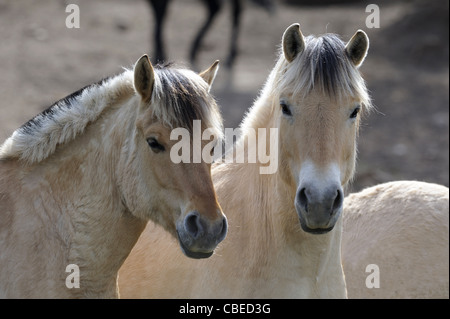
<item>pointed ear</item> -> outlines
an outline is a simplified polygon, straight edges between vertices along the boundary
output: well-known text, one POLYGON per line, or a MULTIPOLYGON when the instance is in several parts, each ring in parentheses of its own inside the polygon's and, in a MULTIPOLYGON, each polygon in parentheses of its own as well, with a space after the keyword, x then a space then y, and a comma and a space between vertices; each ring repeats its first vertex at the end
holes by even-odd
POLYGON ((219 60, 216 60, 209 68, 204 71, 199 73, 199 74, 209 85, 211 89, 211 87, 213 82, 216 76, 217 72, 219 68, 219 60))
POLYGON ((362 64, 367 54, 369 47, 369 40, 367 35, 363 30, 358 30, 353 36, 347 44, 345 48, 347 54, 350 59, 356 67, 360 67, 362 64))
POLYGON ((153 68, 148 56, 144 54, 136 63, 134 69, 134 85, 137 92, 141 95, 142 99, 147 102, 150 101, 152 95, 154 82, 155 77, 153 68))
POLYGON ((305 46, 304 38, 300 30, 300 26, 297 22, 288 27, 285 31, 282 38, 282 42, 283 52, 287 61, 292 62, 298 54, 304 50, 305 46))

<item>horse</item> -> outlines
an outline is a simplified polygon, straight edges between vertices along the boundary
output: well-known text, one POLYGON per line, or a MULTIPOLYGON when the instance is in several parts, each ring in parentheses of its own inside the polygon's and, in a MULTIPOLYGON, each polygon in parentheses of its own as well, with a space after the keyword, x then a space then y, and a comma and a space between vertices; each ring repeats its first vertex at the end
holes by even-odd
POLYGON ((352 178, 355 168, 358 129, 362 115, 371 109, 371 100, 364 81, 359 71, 368 51, 369 39, 364 31, 358 30, 346 44, 335 34, 303 37, 299 24, 292 24, 283 33, 279 57, 262 90, 240 125, 241 134, 230 153, 243 147, 249 155, 254 147, 251 136, 256 135, 267 142, 263 152, 275 143, 278 150, 278 168, 271 174, 262 174, 260 170, 268 165, 260 160, 250 161, 247 155, 242 161, 219 161, 213 167, 212 175, 217 195, 229 221, 228 239, 219 246, 215 255, 201 263, 187 259, 175 254, 173 243, 153 223, 149 223, 119 272, 119 288, 122 298, 346 298, 346 290, 341 260, 342 207, 344 198, 344 189, 352 178), (164 252, 156 259, 144 249, 151 244, 164 252), (263 134, 268 129, 274 129, 279 133, 273 138, 263 134))
MULTIPOLYGON (((156 49, 155 60, 160 62, 166 60, 166 55, 162 33, 163 33, 163 27, 168 8, 169 0, 146 0, 151 7, 155 18, 154 29, 153 42, 156 49)), ((223 6, 223 0, 202 0, 208 11, 207 18, 197 33, 192 43, 189 53, 189 59, 192 65, 196 65, 197 56, 202 43, 203 39, 212 25, 217 15, 221 10, 223 6)), ((225 65, 227 68, 231 69, 236 59, 238 52, 238 44, 237 46, 241 17, 240 19, 243 8, 242 0, 231 0, 232 10, 232 29, 230 42, 229 53, 225 65)), ((261 6, 269 12, 273 12, 275 7, 274 0, 251 0, 256 4, 261 6)))
MULTIPOLYGON (((153 66, 145 54, 136 63, 133 69, 88 86, 57 102, 16 130, 0 147, 0 298, 117 298, 117 272, 149 220, 163 226, 178 242, 185 255, 194 258, 208 258, 219 242, 223 240, 227 231, 227 221, 218 202, 212 183, 209 162, 175 164, 170 161, 169 152, 174 142, 170 138, 171 127, 191 128, 194 119, 198 119, 219 137, 222 132, 222 119, 216 103, 209 90, 218 68, 217 62, 200 74, 172 65, 153 66)), ((158 254, 154 247, 147 248, 158 254)))
POLYGON ((342 247, 343 264, 349 298, 409 298, 449 298, 449 188, 438 184, 413 181, 395 181, 372 186, 357 193, 351 194, 344 199, 342 247))

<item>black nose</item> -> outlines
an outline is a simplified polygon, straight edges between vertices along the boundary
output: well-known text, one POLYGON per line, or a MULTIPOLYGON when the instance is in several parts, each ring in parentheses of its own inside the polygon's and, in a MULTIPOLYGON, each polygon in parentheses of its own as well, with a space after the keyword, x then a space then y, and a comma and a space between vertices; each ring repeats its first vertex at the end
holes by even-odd
POLYGON ((324 189, 321 189, 307 185, 300 185, 295 201, 296 209, 300 219, 301 226, 305 231, 313 233, 322 233, 330 231, 334 226, 342 210, 343 200, 344 198, 341 186, 330 186, 324 189))
POLYGON ((226 237, 227 231, 227 221, 224 215, 220 212, 219 217, 212 221, 208 218, 200 214, 196 211, 192 211, 187 214, 183 222, 183 226, 178 231, 181 240, 185 247, 186 248, 192 251, 205 251, 212 252, 219 243, 226 237))
POLYGON ((343 193, 340 188, 331 190, 327 194, 323 196, 322 200, 315 198, 318 197, 313 190, 310 188, 302 187, 298 193, 297 200, 298 205, 306 212, 308 212, 309 204, 312 203, 317 204, 318 201, 322 207, 328 210, 330 215, 334 214, 342 207, 343 201, 343 193))
POLYGON ((202 217, 198 212, 194 211, 187 214, 184 221, 185 229, 188 234, 194 239, 207 238, 217 238, 218 242, 222 241, 225 238, 227 230, 227 221, 225 217, 223 217, 216 221, 211 222, 202 217))

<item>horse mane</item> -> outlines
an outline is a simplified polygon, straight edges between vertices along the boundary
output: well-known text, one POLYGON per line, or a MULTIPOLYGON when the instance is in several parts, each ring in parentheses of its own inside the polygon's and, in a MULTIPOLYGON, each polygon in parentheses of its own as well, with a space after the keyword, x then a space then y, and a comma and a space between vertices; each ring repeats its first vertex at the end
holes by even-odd
MULTIPOLYGON (((122 74, 107 78, 83 88, 56 102, 17 129, 0 147, 0 160, 17 158, 30 164, 40 162, 55 152, 57 146, 71 141, 84 132, 87 126, 97 120, 106 110, 127 98, 131 97, 137 94, 134 87, 134 71, 126 69, 122 74)), ((169 127, 185 127, 191 130, 194 119, 202 120, 203 124, 214 129, 219 138, 222 133, 222 122, 220 113, 214 100, 208 93, 209 87, 200 77, 190 70, 173 68, 169 65, 157 65, 155 69, 155 81, 151 103, 153 108, 153 116, 169 127)))
POLYGON ((170 128, 181 127, 185 128, 192 132, 193 124, 193 120, 201 120, 203 126, 212 128, 216 136, 221 139, 223 134, 222 119, 220 112, 215 100, 209 93, 209 87, 207 83, 201 79, 191 70, 173 67, 173 63, 161 65, 159 64, 155 66, 155 81, 151 104, 155 104, 159 103, 160 107, 153 108, 153 115, 170 128))
POLYGON ((363 106, 367 108, 372 108, 372 103, 365 82, 358 70, 347 55, 345 48, 345 43, 335 34, 326 34, 318 37, 310 36, 305 37, 305 49, 290 63, 280 56, 278 67, 278 77, 273 89, 279 92, 283 89, 290 88, 294 95, 301 94, 305 96, 314 89, 321 91, 321 93, 326 94, 333 100, 338 101, 347 96, 351 96, 360 100, 363 106))

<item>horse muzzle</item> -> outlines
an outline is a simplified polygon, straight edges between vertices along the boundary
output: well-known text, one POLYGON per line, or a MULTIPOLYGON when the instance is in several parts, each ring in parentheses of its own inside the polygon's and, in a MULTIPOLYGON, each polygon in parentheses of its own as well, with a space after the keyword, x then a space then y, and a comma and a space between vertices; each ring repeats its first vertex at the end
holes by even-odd
POLYGON ((188 257, 197 259, 210 257, 219 243, 226 237, 228 225, 226 217, 222 214, 220 214, 221 217, 213 221, 211 221, 200 215, 196 210, 187 214, 185 218, 177 224, 176 228, 179 241, 180 247, 184 254, 188 257))
POLYGON ((341 185, 331 186, 322 190, 315 188, 310 185, 300 185, 297 191, 295 201, 295 205, 302 229, 306 232, 314 234, 323 234, 331 231, 334 227, 342 211, 343 201, 343 191, 341 185))

